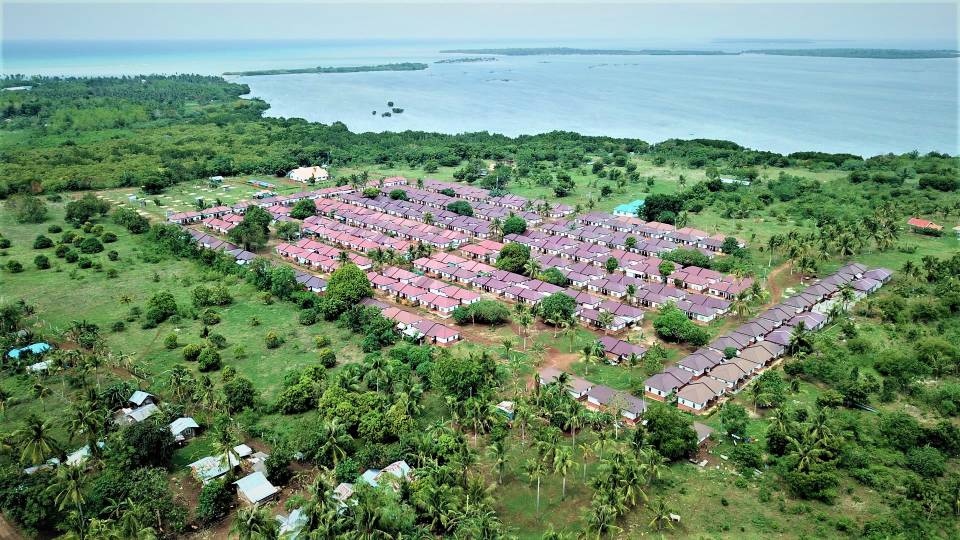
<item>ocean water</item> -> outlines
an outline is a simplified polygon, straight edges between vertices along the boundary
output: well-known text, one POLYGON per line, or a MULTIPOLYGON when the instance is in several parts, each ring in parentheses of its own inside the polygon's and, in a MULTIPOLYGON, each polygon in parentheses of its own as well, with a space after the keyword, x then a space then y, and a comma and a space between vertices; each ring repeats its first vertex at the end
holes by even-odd
MULTIPOLYGON (((730 56, 551 56, 499 57, 496 62, 436 64, 435 60, 455 56, 438 53, 440 49, 485 46, 551 46, 556 44, 383 41, 329 42, 187 42, 83 43, 5 43, 3 73, 78 74, 121 74, 189 72, 217 74, 227 71, 336 65, 361 65, 408 61, 429 63, 425 71, 282 75, 231 78, 250 85, 252 95, 270 103, 269 116, 302 118, 327 123, 343 121, 353 132, 419 130, 450 133, 485 131, 515 135, 567 130, 585 134, 635 137, 654 142, 670 138, 700 137, 732 140, 749 147, 780 152, 815 150, 869 155, 916 150, 959 153, 958 59, 889 60, 749 55, 730 56), (405 111, 388 118, 380 117, 390 101, 405 111)), ((765 48, 764 43, 636 44, 591 42, 562 44, 581 47, 726 48, 765 48)), ((911 44, 808 43, 809 47, 902 46, 911 44)))

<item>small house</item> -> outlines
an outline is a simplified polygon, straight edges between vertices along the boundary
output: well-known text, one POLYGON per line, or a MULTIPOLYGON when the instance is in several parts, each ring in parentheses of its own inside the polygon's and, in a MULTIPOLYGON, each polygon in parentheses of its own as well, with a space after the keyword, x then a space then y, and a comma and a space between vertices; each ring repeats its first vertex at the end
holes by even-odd
POLYGON ((233 483, 237 486, 237 491, 240 498, 248 504, 253 505, 258 504, 273 499, 280 490, 271 484, 262 472, 255 472, 233 483))
POLYGON ((182 442, 191 439, 196 436, 199 426, 193 418, 189 417, 182 417, 173 421, 169 426, 171 432, 177 442, 182 442))

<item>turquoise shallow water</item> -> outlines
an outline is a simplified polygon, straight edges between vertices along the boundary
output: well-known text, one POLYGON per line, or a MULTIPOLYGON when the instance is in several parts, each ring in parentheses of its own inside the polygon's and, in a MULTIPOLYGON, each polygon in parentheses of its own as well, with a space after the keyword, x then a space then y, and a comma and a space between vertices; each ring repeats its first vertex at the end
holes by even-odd
MULTIPOLYGON (((654 142, 673 137, 730 139, 746 146, 782 152, 817 150, 869 155, 916 150, 958 153, 958 59, 888 60, 747 55, 733 56, 551 56, 501 57, 497 62, 436 64, 440 49, 476 46, 481 44, 438 42, 255 42, 191 41, 82 44, 5 43, 3 73, 61 74, 183 72, 218 73, 237 70, 418 61, 430 63, 426 71, 287 75, 235 78, 251 86, 251 94, 271 103, 270 115, 301 118, 328 123, 341 120, 353 131, 421 130, 445 132, 488 131, 515 135, 566 129, 587 134, 637 137, 654 142), (405 111, 388 119, 379 116, 390 100, 405 111)), ((655 47, 717 48, 721 45, 707 44, 663 44, 655 47)))

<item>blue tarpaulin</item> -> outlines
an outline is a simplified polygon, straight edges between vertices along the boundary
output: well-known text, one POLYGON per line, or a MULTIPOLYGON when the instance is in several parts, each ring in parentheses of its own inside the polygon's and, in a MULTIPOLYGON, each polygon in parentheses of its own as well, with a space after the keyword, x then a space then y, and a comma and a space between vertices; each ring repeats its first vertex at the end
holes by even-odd
POLYGON ((46 343, 41 342, 39 343, 35 343, 19 349, 13 349, 8 353, 8 357, 16 359, 19 359, 21 352, 28 352, 34 355, 39 355, 48 351, 53 347, 46 343))

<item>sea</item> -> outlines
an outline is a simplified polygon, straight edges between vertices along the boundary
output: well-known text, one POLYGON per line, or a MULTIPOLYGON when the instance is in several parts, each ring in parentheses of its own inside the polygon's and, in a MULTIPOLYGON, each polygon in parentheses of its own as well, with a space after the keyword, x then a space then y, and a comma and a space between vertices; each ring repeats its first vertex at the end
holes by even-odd
POLYGON ((589 135, 639 138, 652 143, 672 138, 705 138, 731 140, 748 147, 782 153, 801 151, 845 152, 865 156, 914 151, 959 154, 958 58, 901 60, 758 55, 714 56, 639 56, 589 55, 497 56, 495 61, 470 63, 435 63, 441 59, 488 55, 440 53, 449 48, 553 47, 714 50, 736 51, 763 48, 957 48, 957 43, 824 41, 804 40, 784 42, 763 39, 742 41, 663 42, 584 40, 564 42, 412 40, 294 41, 244 40, 123 41, 15 41, 2 43, 2 73, 38 75, 119 75, 193 73, 218 75, 228 71, 326 66, 356 66, 419 61, 430 66, 420 71, 227 77, 250 87, 249 95, 269 102, 268 116, 301 118, 324 123, 342 122, 355 132, 412 130, 453 133, 485 131, 513 136, 563 130, 589 135), (381 115, 393 107, 404 109, 401 114, 381 115))

